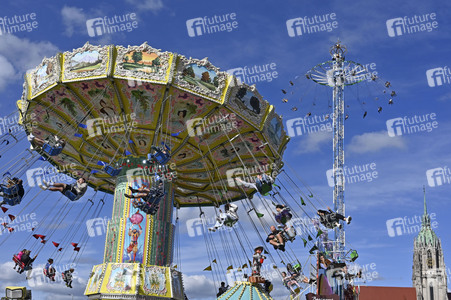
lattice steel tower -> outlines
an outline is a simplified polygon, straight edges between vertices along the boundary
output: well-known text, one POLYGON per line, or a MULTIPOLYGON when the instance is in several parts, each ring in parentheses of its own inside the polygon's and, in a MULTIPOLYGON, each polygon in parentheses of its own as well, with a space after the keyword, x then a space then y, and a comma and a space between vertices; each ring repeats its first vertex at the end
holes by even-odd
MULTIPOLYGON (((367 69, 361 64, 351 61, 346 61, 344 56, 348 49, 338 41, 330 50, 332 60, 321 63, 312 68, 306 75, 306 77, 321 85, 328 86, 333 88, 333 112, 332 116, 333 124, 333 154, 334 160, 333 167, 334 189, 333 195, 334 209, 336 212, 345 216, 345 210, 344 193, 345 189, 344 166, 344 145, 343 147, 344 135, 345 105, 344 92, 345 86, 356 84, 371 76, 367 69)), ((343 257, 345 245, 345 232, 343 228, 335 228, 334 257, 343 257)))

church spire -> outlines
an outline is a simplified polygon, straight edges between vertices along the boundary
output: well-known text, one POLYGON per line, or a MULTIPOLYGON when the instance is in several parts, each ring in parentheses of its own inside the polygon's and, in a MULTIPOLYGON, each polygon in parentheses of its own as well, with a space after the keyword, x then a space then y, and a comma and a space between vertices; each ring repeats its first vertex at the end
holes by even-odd
POLYGON ((425 227, 429 227, 431 226, 430 222, 430 218, 427 212, 426 198, 425 191, 425 186, 423 186, 424 200, 424 212, 422 220, 422 230, 425 227))
POLYGON ((427 210, 426 201, 425 190, 425 186, 423 186, 424 200, 424 215, 427 215, 427 210))
POLYGON ((417 300, 447 299, 447 284, 446 267, 444 263, 443 255, 440 240, 435 233, 432 226, 434 223, 431 224, 431 218, 428 213, 427 208, 425 187, 423 185, 423 193, 424 197, 423 201, 424 209, 424 213, 422 217, 422 225, 420 231, 414 241, 414 246, 412 275, 413 285, 416 288, 417 300))

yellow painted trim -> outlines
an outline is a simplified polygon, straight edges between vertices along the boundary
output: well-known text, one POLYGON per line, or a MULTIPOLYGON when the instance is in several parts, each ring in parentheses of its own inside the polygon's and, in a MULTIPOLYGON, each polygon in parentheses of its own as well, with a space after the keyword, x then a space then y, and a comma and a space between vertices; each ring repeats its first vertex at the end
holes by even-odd
POLYGON ((265 125, 268 118, 274 108, 274 106, 273 105, 269 105, 269 109, 268 107, 267 111, 262 119, 262 124, 261 122, 259 130, 263 135, 262 129, 263 131, 264 125, 265 125))
MULTIPOLYGON (((100 283, 98 284, 98 288, 93 290, 92 289, 88 290, 89 285, 90 286, 93 279, 93 277, 90 277, 86 286, 84 294, 87 295, 99 293, 103 282, 104 276, 101 276, 100 279, 100 283)), ((101 269, 101 273, 103 273, 105 269, 105 264, 101 264, 103 265, 97 265, 93 266, 92 271, 92 272, 99 267, 101 269)))
POLYGON ((148 232, 147 230, 148 235, 146 241, 148 241, 148 243, 146 245, 146 252, 148 252, 146 256, 147 256, 147 265, 151 265, 152 254, 152 250, 154 235, 154 233, 156 225, 156 216, 150 216, 152 217, 148 218, 148 232))
POLYGON ((124 245, 125 233, 125 223, 124 218, 120 218, 120 230, 118 230, 118 235, 117 240, 118 238, 118 244, 116 256, 116 262, 119 263, 121 262, 122 254, 124 245))

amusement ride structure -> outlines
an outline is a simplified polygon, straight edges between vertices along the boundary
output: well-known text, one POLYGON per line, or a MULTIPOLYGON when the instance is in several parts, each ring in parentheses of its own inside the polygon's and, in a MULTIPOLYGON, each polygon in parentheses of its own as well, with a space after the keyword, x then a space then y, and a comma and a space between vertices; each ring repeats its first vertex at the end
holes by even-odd
MULTIPOLYGON (((319 294, 326 289, 320 287, 319 254, 342 263, 349 260, 343 226, 334 227, 336 240, 330 241, 327 236, 328 227, 323 221, 310 224, 319 209, 327 206, 282 158, 289 139, 283 127, 282 119, 257 90, 214 66, 205 58, 200 60, 153 48, 146 43, 139 46, 94 46, 86 43, 84 47, 43 59, 42 63, 26 74, 22 99, 17 102, 22 125, 34 151, 27 151, 22 158, 25 164, 6 164, 5 178, 3 212, 20 204, 24 195, 18 196, 18 178, 39 159, 76 179, 83 178, 94 191, 114 195, 113 213, 107 227, 103 263, 93 267, 85 291, 89 299, 186 299, 180 264, 174 261, 180 257, 180 242, 176 226, 179 221, 178 209, 197 206, 208 258, 211 264, 203 270, 211 272, 214 284, 228 279, 232 286, 218 295, 218 299, 270 299, 271 284, 267 270, 260 273, 260 268, 267 255, 272 262, 272 273, 285 280, 287 271, 298 284, 296 288, 287 285, 292 298, 308 291, 319 294), (223 214, 218 207, 225 205, 227 214, 233 202, 241 206, 263 246, 253 245, 235 214, 235 220, 217 225, 216 229, 230 227, 229 231, 208 229, 203 206, 213 206, 220 222, 223 214), (302 274, 302 264, 291 246, 296 241, 317 261, 315 270, 311 271, 311 263, 304 264, 306 276, 302 274), (261 190, 262 176, 270 178, 266 191, 261 190), (252 266, 252 274, 237 278, 236 273, 245 273, 252 266), (276 217, 284 211, 283 220, 276 217), (286 271, 281 271, 280 263, 286 267, 286 271)), ((344 197, 345 179, 343 174, 344 160, 343 144, 345 112, 344 87, 368 80, 379 80, 360 64, 345 59, 346 48, 338 42, 331 49, 332 60, 319 64, 304 76, 315 83, 333 88, 334 208, 336 213, 345 215, 344 197)), ((63 188, 61 193, 66 202, 57 215, 67 214, 73 201, 82 201, 84 192, 71 188, 63 188)), ((38 244, 32 246, 41 251, 55 231, 43 232, 45 228, 40 225, 32 230, 38 244)), ((89 237, 83 234, 80 243, 71 243, 77 253, 87 244, 89 237)), ((27 178, 39 178, 39 186, 53 185, 40 178, 46 174, 27 174, 27 178)), ((56 253, 62 249, 62 241, 52 241, 56 253)), ((76 229, 70 228, 64 242, 76 235, 76 229)), ((10 133, 2 135, 17 140, 23 136, 10 133)), ((14 233, 5 222, 2 229, 14 233)), ((354 250, 351 261, 358 257, 354 250)), ((15 255, 14 259, 20 266, 20 261, 15 255)), ((36 185, 28 183, 30 190, 36 185)), ((99 216, 97 208, 93 216, 99 216)))
MULTIPOLYGON (((344 137, 345 105, 344 90, 345 86, 357 84, 371 77, 371 73, 361 64, 351 61, 345 61, 345 55, 348 49, 338 41, 330 50, 332 60, 318 64, 307 73, 306 77, 319 84, 333 88, 333 111, 332 115, 333 137, 333 173, 334 187, 333 196, 334 210, 345 217, 345 203, 344 194, 345 190, 344 165, 344 137)), ((341 228, 335 228, 335 240, 333 244, 335 257, 343 257, 345 253, 345 230, 342 226, 341 228)))

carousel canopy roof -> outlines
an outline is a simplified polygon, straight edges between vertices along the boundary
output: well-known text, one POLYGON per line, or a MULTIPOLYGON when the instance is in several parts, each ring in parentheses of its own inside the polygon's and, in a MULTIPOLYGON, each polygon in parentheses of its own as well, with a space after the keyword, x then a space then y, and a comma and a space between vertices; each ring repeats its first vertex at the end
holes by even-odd
POLYGON ((273 298, 264 293, 261 286, 257 284, 252 284, 248 282, 236 282, 236 284, 225 293, 220 296, 217 300, 269 300, 273 298))
POLYGON ((112 193, 115 188, 115 178, 104 172, 102 162, 117 167, 128 157, 146 157, 152 146, 158 146, 163 142, 171 149, 172 157, 168 164, 178 174, 175 183, 175 204, 180 206, 199 205, 217 205, 227 201, 241 199, 244 193, 233 184, 226 184, 231 177, 243 174, 243 165, 249 170, 277 171, 282 167, 282 156, 289 138, 284 130, 281 116, 276 114, 274 108, 260 95, 255 87, 242 84, 234 77, 212 65, 207 58, 197 59, 155 49, 145 43, 139 46, 94 46, 87 43, 81 48, 44 59, 40 65, 26 74, 22 99, 17 102, 26 131, 44 139, 54 135, 64 138, 67 143, 62 153, 49 159, 51 163, 74 177, 84 176, 93 188, 112 193))

